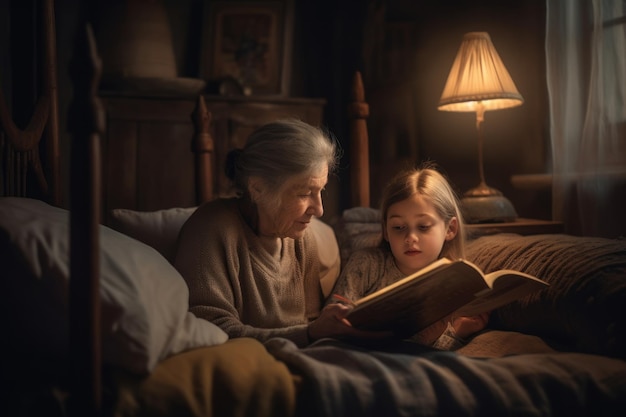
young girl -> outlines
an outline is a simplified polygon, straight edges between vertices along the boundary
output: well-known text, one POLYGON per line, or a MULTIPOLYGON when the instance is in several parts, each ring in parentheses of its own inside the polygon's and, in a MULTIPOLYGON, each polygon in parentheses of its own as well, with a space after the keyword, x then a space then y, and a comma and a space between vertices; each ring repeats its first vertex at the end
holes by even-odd
MULTIPOLYGON (((342 297, 352 300, 357 300, 423 268, 441 257, 447 257, 451 259, 461 258, 464 254, 464 227, 456 195, 445 177, 432 166, 425 166, 421 169, 412 169, 400 172, 387 185, 383 194, 381 209, 383 238, 380 247, 360 250, 351 255, 335 285, 333 293, 340 297, 330 298, 329 302, 337 301, 342 297)), ((487 325, 488 313, 472 317, 447 317, 415 335, 410 339, 441 349, 453 350, 463 346, 467 337, 483 329, 487 325)))

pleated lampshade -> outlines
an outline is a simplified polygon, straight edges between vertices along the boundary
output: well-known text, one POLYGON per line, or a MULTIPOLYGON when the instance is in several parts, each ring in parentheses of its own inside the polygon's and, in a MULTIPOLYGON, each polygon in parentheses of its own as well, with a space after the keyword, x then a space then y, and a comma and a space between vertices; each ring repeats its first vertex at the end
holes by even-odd
POLYGON ((523 104, 523 99, 492 43, 489 34, 485 32, 472 32, 465 34, 458 52, 452 66, 437 108, 444 111, 467 112, 475 112, 479 101, 485 110, 494 110, 517 106, 523 104))

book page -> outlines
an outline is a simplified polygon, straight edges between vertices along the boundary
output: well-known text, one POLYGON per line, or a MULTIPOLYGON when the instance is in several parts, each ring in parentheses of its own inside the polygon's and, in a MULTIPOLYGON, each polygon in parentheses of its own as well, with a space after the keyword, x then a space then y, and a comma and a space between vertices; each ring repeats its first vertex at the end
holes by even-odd
POLYGON ((549 285, 545 282, 535 277, 518 271, 510 270, 501 270, 485 275, 485 280, 491 289, 478 294, 476 299, 469 304, 459 309, 456 314, 463 316, 471 316, 490 311, 497 308, 519 299, 531 293, 543 289, 549 285))

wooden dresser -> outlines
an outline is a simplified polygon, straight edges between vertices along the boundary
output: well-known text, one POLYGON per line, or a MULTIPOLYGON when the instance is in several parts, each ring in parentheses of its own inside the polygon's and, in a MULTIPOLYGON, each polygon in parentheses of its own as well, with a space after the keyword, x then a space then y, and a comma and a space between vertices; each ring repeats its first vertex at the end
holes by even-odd
MULTIPOLYGON (((106 115, 106 129, 103 140, 103 156, 104 222, 108 223, 108 214, 113 207, 147 211, 176 207, 189 207, 197 204, 194 158, 192 150, 194 135, 192 116, 198 101, 198 97, 154 96, 139 94, 100 92, 106 115)), ((213 163, 215 167, 214 188, 217 194, 225 189, 225 182, 223 161, 228 150, 242 146, 250 132, 261 124, 283 117, 296 117, 313 124, 322 124, 325 99, 271 97, 221 96, 205 96, 206 105, 212 116, 210 129, 214 142, 213 163)))

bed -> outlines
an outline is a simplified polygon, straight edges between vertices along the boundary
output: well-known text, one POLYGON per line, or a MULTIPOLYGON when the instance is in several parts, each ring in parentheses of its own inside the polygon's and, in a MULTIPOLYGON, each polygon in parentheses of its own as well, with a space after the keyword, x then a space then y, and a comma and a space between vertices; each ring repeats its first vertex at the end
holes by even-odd
MULTIPOLYGON (((42 127, 21 131, 11 123, 5 107, 2 111, 3 178, 15 178, 14 184, 29 184, 23 178, 34 170, 43 190, 33 192, 22 186, 4 187, 0 203, 0 259, 2 267, 0 317, 3 332, 0 413, 9 416, 304 416, 465 416, 488 415, 542 416, 622 416, 626 411, 626 244, 623 240, 589 239, 565 235, 520 236, 504 234, 477 238, 470 243, 467 256, 486 270, 517 267, 550 281, 550 289, 497 310, 489 327, 458 352, 445 352, 409 344, 363 347, 327 339, 300 350, 283 338, 263 343, 248 338, 230 339, 213 324, 197 319, 187 311, 187 288, 171 264, 177 231, 196 207, 175 207, 149 212, 118 208, 110 226, 102 225, 100 175, 107 162, 99 153, 99 138, 106 127, 96 92, 100 64, 90 28, 79 36, 73 77, 75 96, 70 112, 72 141, 71 202, 69 210, 58 206, 58 187, 44 187, 58 182, 58 169, 42 170, 39 166, 54 167, 54 162, 40 161, 38 149, 58 149, 58 135, 48 135, 57 125, 55 82, 45 83, 41 108, 33 119, 42 127)), ((359 74, 355 74, 351 108, 352 206, 334 223, 316 222, 312 230, 328 249, 321 254, 328 278, 323 291, 328 291, 342 264, 353 250, 377 244, 380 238, 377 209, 369 207, 367 161, 367 106, 359 74)), ((211 150, 210 117, 198 97, 196 140, 210 146, 193 148, 211 150)), ((212 159, 197 157, 200 187, 209 187, 197 203, 211 195, 212 159)), ((54 9, 51 1, 43 1, 47 40, 54 49, 54 9)), ((54 59, 49 59, 46 74, 53 81, 54 59)), ((54 159, 57 152, 46 152, 45 157, 54 159)))

